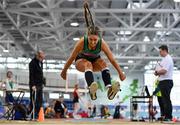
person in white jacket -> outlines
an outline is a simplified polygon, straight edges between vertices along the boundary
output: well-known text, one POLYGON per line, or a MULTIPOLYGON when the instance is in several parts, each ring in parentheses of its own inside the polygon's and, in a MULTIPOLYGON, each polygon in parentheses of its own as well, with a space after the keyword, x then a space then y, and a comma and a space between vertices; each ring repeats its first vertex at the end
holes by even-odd
POLYGON ((158 86, 160 89, 162 97, 161 96, 162 100, 162 105, 163 103, 162 107, 164 111, 162 115, 163 115, 164 122, 165 121, 172 121, 173 116, 172 115, 173 107, 172 105, 170 96, 172 87, 173 87, 173 70, 174 64, 173 60, 168 51, 168 49, 167 45, 161 45, 159 48, 159 52, 162 57, 163 57, 159 65, 161 66, 155 70, 154 74, 157 76, 159 76, 158 81, 159 79, 159 83, 158 86))
POLYGON ((13 79, 13 75, 12 71, 7 71, 5 83, 4 81, 5 85, 6 95, 5 99, 7 104, 8 103, 13 103, 14 101, 14 99, 11 92, 9 91, 12 90, 16 90, 17 88, 17 86, 15 80, 13 79))

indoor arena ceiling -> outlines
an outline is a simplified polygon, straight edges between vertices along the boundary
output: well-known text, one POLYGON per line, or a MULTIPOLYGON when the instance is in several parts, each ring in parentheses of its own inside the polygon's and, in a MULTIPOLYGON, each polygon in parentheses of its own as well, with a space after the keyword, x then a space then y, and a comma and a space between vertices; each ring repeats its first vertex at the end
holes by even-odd
MULTIPOLYGON (((180 57, 180 3, 173 0, 89 0, 88 2, 95 21, 95 24, 99 26, 103 32, 103 38, 109 45, 115 57, 122 66, 130 71, 143 71, 145 66, 151 61, 160 59, 158 51, 159 45, 166 44, 170 47, 170 51, 175 61, 175 65, 178 68, 180 57)), ((45 51, 47 59, 66 60, 68 57, 78 39, 85 33, 86 27, 83 14, 83 4, 84 0, 0 0, 0 53, 2 57, 32 57, 35 51, 40 50, 45 51)))

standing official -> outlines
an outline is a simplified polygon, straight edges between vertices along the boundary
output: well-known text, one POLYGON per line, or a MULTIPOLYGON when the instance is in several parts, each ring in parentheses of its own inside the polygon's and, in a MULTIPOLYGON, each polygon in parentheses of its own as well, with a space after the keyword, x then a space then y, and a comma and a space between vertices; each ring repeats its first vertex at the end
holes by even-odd
POLYGON ((169 55, 168 51, 168 47, 165 45, 163 45, 159 47, 159 50, 160 54, 163 58, 160 63, 160 68, 156 69, 154 74, 157 76, 159 76, 159 84, 158 86, 161 92, 162 96, 163 107, 162 107, 164 110, 164 115, 165 121, 171 121, 172 119, 172 105, 170 97, 171 90, 173 86, 173 77, 172 79, 173 73, 173 69, 174 65, 172 57, 169 55))
POLYGON ((34 101, 35 103, 35 118, 38 118, 38 114, 40 110, 41 105, 42 107, 43 99, 43 87, 45 84, 45 80, 43 76, 43 61, 45 57, 45 55, 43 51, 38 51, 35 56, 31 61, 29 64, 29 80, 30 96, 30 108, 32 111, 34 101), (35 96, 35 92, 36 90, 36 94, 35 96))

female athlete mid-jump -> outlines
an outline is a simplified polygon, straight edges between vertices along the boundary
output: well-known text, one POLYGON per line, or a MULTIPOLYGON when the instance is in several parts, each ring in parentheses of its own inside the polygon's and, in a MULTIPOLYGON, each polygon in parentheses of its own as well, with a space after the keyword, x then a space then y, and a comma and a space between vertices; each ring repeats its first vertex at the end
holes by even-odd
POLYGON ((100 56, 100 52, 103 51, 108 58, 110 62, 115 68, 117 71, 119 75, 120 80, 124 81, 126 77, 123 73, 119 65, 114 58, 113 55, 106 42, 102 39, 100 29, 96 26, 95 26, 90 13, 87 2, 84 5, 85 14, 85 18, 87 26, 87 34, 84 35, 76 44, 74 48, 61 73, 61 77, 65 80, 66 80, 66 76, 67 70, 73 62, 75 59, 75 63, 76 69, 82 72, 85 72, 85 78, 88 85, 90 96, 93 101, 97 98, 96 93, 96 92, 98 88, 98 84, 94 81, 93 72, 101 71, 103 81, 108 90, 107 97, 108 95, 108 99, 112 100, 120 89, 120 85, 119 82, 115 83, 116 84, 111 85, 111 81, 110 72, 106 63, 100 56), (90 18, 90 19, 87 18, 91 17, 90 18))

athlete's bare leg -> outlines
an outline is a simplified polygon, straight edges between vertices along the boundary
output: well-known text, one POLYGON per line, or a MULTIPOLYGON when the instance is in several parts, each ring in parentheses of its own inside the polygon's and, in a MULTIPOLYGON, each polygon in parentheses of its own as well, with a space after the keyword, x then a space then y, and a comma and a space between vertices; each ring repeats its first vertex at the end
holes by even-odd
POLYGON ((114 83, 116 84, 111 85, 111 79, 110 72, 105 61, 102 59, 100 58, 96 60, 93 64, 93 71, 101 71, 102 74, 102 78, 104 82, 104 84, 106 87, 107 89, 108 87, 108 91, 107 95, 110 100, 112 100, 120 89, 120 85, 119 82, 114 83))
POLYGON ((76 62, 76 69, 82 72, 85 72, 85 78, 88 85, 89 90, 90 94, 92 100, 95 100, 97 98, 96 93, 96 92, 98 88, 98 85, 95 81, 94 83, 93 71, 93 67, 91 62, 85 59, 78 59, 76 62))

